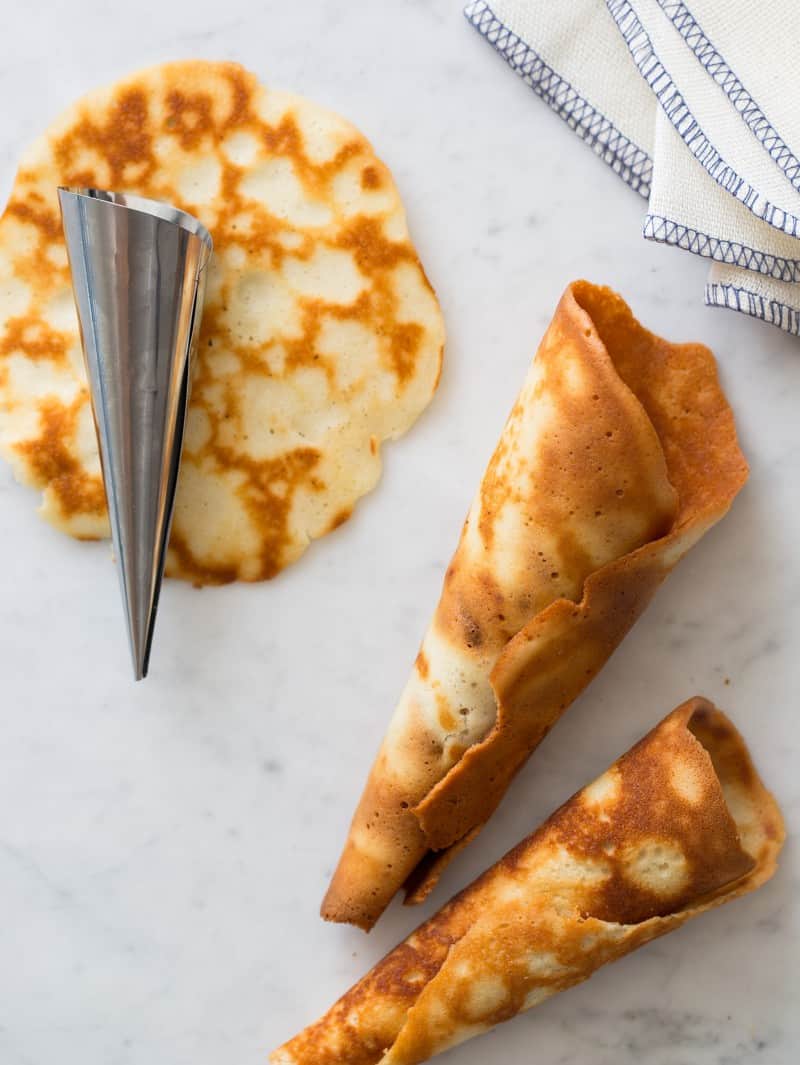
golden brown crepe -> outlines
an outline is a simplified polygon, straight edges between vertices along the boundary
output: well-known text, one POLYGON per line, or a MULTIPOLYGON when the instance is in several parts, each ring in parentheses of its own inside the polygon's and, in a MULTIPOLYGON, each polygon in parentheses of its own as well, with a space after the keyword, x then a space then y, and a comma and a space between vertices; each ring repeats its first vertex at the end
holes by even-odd
POLYGON ((165 200, 198 216, 212 232, 215 252, 209 270, 166 573, 202 584, 269 578, 301 555, 310 542, 340 525, 381 476, 380 444, 407 431, 428 403, 439 379, 444 333, 440 309, 411 242, 402 203, 389 171, 364 136, 341 117, 299 96, 265 87, 238 63, 182 61, 139 72, 74 103, 25 153, 0 225, 0 453, 11 462, 18 479, 42 491, 42 515, 69 535, 89 539, 108 535, 106 507, 57 200, 58 184, 110 188, 165 200))
POLYGON ((385 957, 322 1018, 271 1055, 275 1065, 414 1065, 586 979, 597 969, 709 909, 755 889, 772 876, 784 836, 780 812, 755 771, 741 736, 725 715, 699 696, 684 703, 593 783, 575 795, 532 834, 385 957))
POLYGON ((719 384, 713 355, 700 344, 672 344, 651 334, 636 321, 624 301, 609 290, 578 281, 567 289, 545 336, 472 505, 436 611, 355 813, 348 840, 322 907, 323 917, 369 928, 404 882, 409 902, 426 896, 445 862, 480 830, 499 802, 512 778, 560 715, 602 667, 677 561, 727 510, 748 475, 731 412, 719 384))

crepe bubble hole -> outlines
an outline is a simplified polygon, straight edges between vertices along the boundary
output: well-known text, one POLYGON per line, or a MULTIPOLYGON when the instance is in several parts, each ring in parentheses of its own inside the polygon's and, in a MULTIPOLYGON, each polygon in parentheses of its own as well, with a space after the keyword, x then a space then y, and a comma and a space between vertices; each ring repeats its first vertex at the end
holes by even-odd
POLYGON ((681 849, 675 842, 653 838, 643 840, 631 846, 628 857, 623 866, 629 879, 639 887, 660 896, 671 896, 677 894, 686 887, 689 877, 689 867, 686 857, 681 849))

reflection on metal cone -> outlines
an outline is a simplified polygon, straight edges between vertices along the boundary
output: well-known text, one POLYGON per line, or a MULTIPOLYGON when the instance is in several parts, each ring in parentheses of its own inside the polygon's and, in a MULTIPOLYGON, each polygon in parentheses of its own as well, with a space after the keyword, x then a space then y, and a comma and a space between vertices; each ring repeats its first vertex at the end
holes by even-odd
POLYGON ((211 236, 197 219, 166 204, 127 194, 97 190, 60 188, 59 196, 103 472, 106 495, 136 680, 146 676, 175 495, 189 388, 190 354, 202 312, 205 272, 212 250, 211 236))

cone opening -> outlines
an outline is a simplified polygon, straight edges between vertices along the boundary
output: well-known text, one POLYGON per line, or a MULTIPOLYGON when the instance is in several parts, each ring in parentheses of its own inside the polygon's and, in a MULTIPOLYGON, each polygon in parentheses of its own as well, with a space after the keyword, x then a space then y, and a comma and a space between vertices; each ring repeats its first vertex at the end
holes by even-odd
POLYGON ((206 246, 206 254, 203 266, 208 262, 213 246, 213 241, 209 230, 194 216, 166 202, 148 198, 129 193, 86 187, 75 187, 59 186, 59 194, 64 193, 87 199, 94 199, 103 201, 125 209, 157 217, 175 225, 198 237, 206 246))

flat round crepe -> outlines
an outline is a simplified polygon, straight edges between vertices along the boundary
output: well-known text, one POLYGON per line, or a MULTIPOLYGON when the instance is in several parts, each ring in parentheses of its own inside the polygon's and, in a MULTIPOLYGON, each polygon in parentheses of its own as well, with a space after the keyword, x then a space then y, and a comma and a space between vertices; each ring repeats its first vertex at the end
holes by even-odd
POLYGON ((379 444, 406 431, 429 402, 438 381, 444 333, 438 304, 409 238, 404 211, 390 174, 364 137, 343 119, 299 97, 266 89, 237 64, 192 61, 158 66, 85 97, 65 113, 24 155, 0 228, 0 452, 10 460, 18 479, 43 491, 42 515, 75 538, 94 539, 109 533, 104 496, 57 201, 57 185, 97 186, 162 199, 196 215, 212 230, 215 247, 197 353, 167 573, 202 583, 269 578, 300 555, 311 541, 340 525, 380 476, 379 444))

